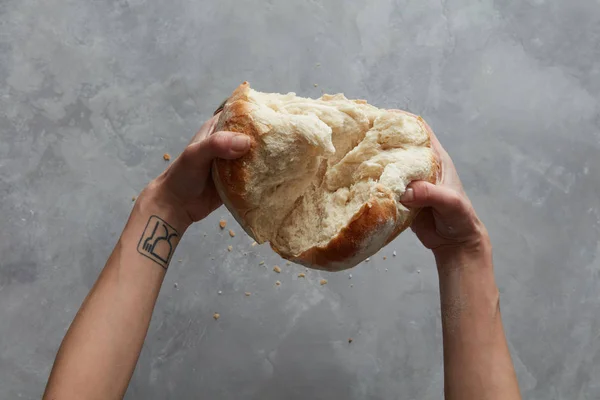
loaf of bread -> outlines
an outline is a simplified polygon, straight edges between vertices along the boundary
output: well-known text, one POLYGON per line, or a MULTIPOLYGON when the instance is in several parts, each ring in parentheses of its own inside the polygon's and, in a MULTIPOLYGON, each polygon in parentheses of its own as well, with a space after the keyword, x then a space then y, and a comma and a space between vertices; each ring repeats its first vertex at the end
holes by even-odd
POLYGON ((409 226, 419 210, 405 208, 399 201, 410 181, 423 180, 436 183, 439 167, 431 147, 429 127, 421 118, 403 111, 378 109, 362 100, 349 100, 341 94, 323 96, 319 99, 302 98, 293 94, 263 93, 253 90, 246 81, 236 89, 223 107, 216 129, 243 133, 251 139, 251 150, 243 157, 234 161, 218 159, 213 166, 213 180, 225 205, 247 233, 259 243, 269 242, 273 250, 285 258, 311 268, 334 271, 351 268, 378 251, 409 226))

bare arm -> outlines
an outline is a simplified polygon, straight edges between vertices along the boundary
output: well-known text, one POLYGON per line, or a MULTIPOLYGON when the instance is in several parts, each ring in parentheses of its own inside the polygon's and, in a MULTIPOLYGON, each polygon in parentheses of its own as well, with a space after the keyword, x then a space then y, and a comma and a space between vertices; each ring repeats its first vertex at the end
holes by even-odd
POLYGON ((171 257, 182 235, 190 224, 203 218, 221 204, 209 174, 212 160, 217 157, 234 158, 241 156, 248 148, 247 140, 237 141, 233 133, 223 132, 210 136, 216 122, 214 118, 205 124, 180 157, 160 176, 145 189, 138 199, 120 239, 98 279, 80 308, 59 349, 44 395, 44 399, 78 400, 97 399, 121 399, 124 395, 132 375, 146 335, 155 303, 171 257))
POLYGON ((477 216, 463 189, 451 159, 434 136, 432 141, 442 165, 441 184, 435 185, 424 182, 414 182, 403 198, 403 203, 409 207, 424 207, 411 227, 425 246, 434 252, 438 269, 444 346, 444 382, 446 399, 453 400, 489 399, 508 400, 521 399, 517 381, 501 320, 498 289, 494 279, 491 244, 486 229, 477 216))
MULTIPOLYGON (((57 356, 46 390, 44 399, 117 399, 123 396, 136 364, 150 321, 153 308, 166 272, 167 264, 156 257, 169 260, 168 247, 158 243, 154 250, 141 249, 138 253, 138 244, 148 239, 145 229, 147 224, 152 230, 159 223, 158 231, 163 231, 162 224, 173 225, 175 219, 170 210, 155 199, 156 193, 147 190, 139 199, 113 252, 95 284, 82 305, 64 339, 57 356)), ((174 229, 168 228, 170 233, 183 234, 185 227, 181 225, 174 229)), ((174 250, 179 238, 171 237, 170 244, 174 250)), ((155 236, 162 236, 162 232, 155 232, 155 236)))
POLYGON ((491 249, 487 242, 473 252, 461 250, 449 255, 437 255, 439 276, 444 348, 445 391, 447 399, 520 399, 517 381, 504 333, 500 312, 499 293, 494 280, 491 249))

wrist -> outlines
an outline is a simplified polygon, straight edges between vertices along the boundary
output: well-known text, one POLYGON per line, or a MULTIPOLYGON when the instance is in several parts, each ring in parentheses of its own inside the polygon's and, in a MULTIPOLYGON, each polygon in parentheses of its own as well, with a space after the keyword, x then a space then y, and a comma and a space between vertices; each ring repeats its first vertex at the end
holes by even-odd
POLYGON ((466 215, 464 219, 469 222, 464 225, 468 227, 461 235, 461 240, 454 243, 448 243, 432 249, 434 255, 439 268, 445 265, 450 265, 454 264, 459 260, 466 260, 474 258, 486 257, 487 255, 491 260, 492 247, 488 232, 484 224, 479 219, 471 207, 471 212, 466 215))
POLYGON ((449 249, 435 254, 440 286, 440 290, 446 295, 450 293, 461 293, 475 302, 475 298, 484 308, 488 305, 493 307, 497 306, 499 295, 498 288, 495 281, 493 266, 492 249, 488 236, 486 234, 478 245, 466 246, 449 249))
POLYGON ((492 247, 488 232, 484 230, 467 242, 459 244, 443 246, 433 250, 438 270, 452 270, 470 268, 474 267, 481 268, 492 267, 492 247))
POLYGON ((136 203, 136 209, 145 214, 152 215, 156 215, 167 222, 175 228, 181 236, 193 222, 178 201, 165 187, 160 181, 154 180, 142 191, 136 203))

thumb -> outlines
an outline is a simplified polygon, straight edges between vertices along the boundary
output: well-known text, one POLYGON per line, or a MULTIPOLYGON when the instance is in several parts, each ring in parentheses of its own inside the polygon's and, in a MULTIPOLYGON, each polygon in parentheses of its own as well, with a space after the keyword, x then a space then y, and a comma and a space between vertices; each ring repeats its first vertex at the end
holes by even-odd
POLYGON ((468 201, 459 193, 449 187, 437 185, 424 181, 417 181, 411 183, 400 200, 405 206, 410 208, 431 207, 441 216, 454 216, 464 214, 468 207, 468 201))
POLYGON ((249 150, 251 143, 250 139, 247 135, 233 132, 221 131, 214 134, 198 142, 189 145, 182 154, 183 162, 187 165, 195 169, 205 168, 209 169, 212 162, 215 158, 234 159, 241 157, 249 150))

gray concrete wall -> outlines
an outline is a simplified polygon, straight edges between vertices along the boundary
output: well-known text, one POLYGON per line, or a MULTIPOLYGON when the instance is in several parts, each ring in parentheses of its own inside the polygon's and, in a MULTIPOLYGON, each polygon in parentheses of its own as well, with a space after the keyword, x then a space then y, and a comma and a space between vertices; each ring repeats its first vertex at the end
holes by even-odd
MULTIPOLYGON (((467 190, 492 235, 506 331, 524 396, 529 399, 600 399, 600 261, 598 257, 600 174, 600 2, 593 0, 515 0, 313 1, 0 0, 0 389, 0 399, 36 399, 41 395, 57 348, 78 307, 103 266, 132 207, 131 198, 165 167, 164 151, 176 156, 211 111, 244 79, 262 91, 295 91, 306 97, 338 92, 365 99, 379 106, 405 108, 426 117, 456 162, 467 190)), ((267 247, 254 247, 223 208, 188 232, 169 271, 127 399, 439 399, 443 393, 442 349, 436 273, 432 258, 410 232, 402 235, 370 261, 347 273, 309 272, 305 280, 295 278, 301 267, 284 265, 267 247), (218 229, 217 221, 224 216, 239 234, 233 240, 218 229), (281 275, 270 271, 274 263, 283 266, 281 275), (217 323, 211 317, 215 310, 222 315, 217 323)))

